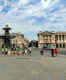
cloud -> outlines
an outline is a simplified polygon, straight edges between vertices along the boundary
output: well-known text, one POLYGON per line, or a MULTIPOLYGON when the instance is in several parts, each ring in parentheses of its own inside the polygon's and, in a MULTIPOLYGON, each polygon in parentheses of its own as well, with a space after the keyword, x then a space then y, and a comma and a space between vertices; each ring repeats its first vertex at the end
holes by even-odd
MULTIPOLYGON (((12 26, 14 32, 20 32, 24 33, 26 37, 33 38, 31 37, 33 34, 34 33, 35 38, 37 34, 41 29, 43 31, 48 30, 63 31, 66 29, 66 8, 64 0, 63 1, 63 2, 60 0, 48 0, 48 2, 45 2, 47 3, 40 1, 42 0, 35 0, 37 1, 33 0, 6 0, 3 5, 1 2, 2 5, 0 7, 1 7, 0 12, 0 26, 3 26, 8 23, 11 25, 9 26, 12 26)), ((5 0, 1 0, 3 1, 5 0)))
POLYGON ((19 5, 22 4, 24 5, 28 3, 30 0, 20 0, 19 5))

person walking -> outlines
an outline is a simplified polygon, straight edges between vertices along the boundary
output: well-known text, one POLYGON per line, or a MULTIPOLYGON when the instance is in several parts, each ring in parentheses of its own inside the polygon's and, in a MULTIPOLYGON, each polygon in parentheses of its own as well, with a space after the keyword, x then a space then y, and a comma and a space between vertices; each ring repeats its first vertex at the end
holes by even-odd
POLYGON ((40 55, 43 55, 43 50, 41 50, 40 53, 40 55))
POLYGON ((58 52, 56 48, 54 51, 54 52, 57 57, 58 52))
POLYGON ((0 49, 0 54, 2 57, 2 49, 0 49))
POLYGON ((30 53, 30 57, 32 52, 31 48, 29 48, 29 49, 30 53))
POLYGON ((13 55, 17 54, 16 53, 16 47, 14 47, 13 50, 13 55))
POLYGON ((8 53, 8 48, 5 48, 5 55, 9 54, 8 53))
POLYGON ((12 54, 10 49, 8 49, 8 56, 11 56, 12 54))
POLYGON ((19 57, 20 53, 20 47, 17 47, 17 54, 19 57))
POLYGON ((32 56, 31 55, 31 51, 32 53, 31 48, 28 48, 28 52, 27 50, 28 55, 32 56))
POLYGON ((27 55, 28 51, 27 47, 25 50, 25 55, 27 55))
POLYGON ((2 49, 2 55, 6 54, 5 53, 5 49, 3 47, 2 49))
POLYGON ((24 56, 25 52, 25 50, 26 49, 22 48, 22 56, 24 56))
POLYGON ((51 52, 51 56, 54 57, 54 49, 52 47, 51 52))

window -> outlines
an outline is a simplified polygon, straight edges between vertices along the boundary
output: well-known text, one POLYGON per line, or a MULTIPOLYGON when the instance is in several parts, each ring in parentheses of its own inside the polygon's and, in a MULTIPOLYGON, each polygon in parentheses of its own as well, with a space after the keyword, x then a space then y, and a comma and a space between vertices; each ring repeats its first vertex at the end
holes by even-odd
POLYGON ((58 35, 55 35, 55 39, 57 42, 58 38, 58 35))
POLYGON ((63 44, 63 48, 65 48, 65 44, 63 44))
POLYGON ((60 44, 60 48, 62 48, 62 44, 60 44))
POLYGON ((59 39, 61 42, 61 35, 59 35, 59 39))
POLYGON ((56 48, 58 48, 58 44, 56 44, 56 48))
POLYGON ((64 42, 64 35, 62 35, 63 39, 64 42))

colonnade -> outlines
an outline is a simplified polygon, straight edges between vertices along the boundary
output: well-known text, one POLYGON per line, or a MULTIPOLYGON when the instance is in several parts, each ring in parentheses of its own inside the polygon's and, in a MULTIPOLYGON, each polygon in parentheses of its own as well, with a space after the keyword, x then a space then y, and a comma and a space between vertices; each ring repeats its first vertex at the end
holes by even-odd
POLYGON ((62 42, 60 41, 65 42, 66 40, 66 35, 57 35, 58 37, 58 42, 62 42))
POLYGON ((48 43, 48 45, 51 45, 51 47, 54 43, 56 46, 56 48, 66 48, 66 33, 57 33, 53 34, 47 33, 46 36, 43 32, 44 35, 41 35, 41 33, 39 38, 38 36, 39 41, 38 42, 38 46, 43 46, 48 43))
POLYGON ((59 35, 61 34, 57 35, 56 47, 59 48, 66 48, 66 35, 59 35))

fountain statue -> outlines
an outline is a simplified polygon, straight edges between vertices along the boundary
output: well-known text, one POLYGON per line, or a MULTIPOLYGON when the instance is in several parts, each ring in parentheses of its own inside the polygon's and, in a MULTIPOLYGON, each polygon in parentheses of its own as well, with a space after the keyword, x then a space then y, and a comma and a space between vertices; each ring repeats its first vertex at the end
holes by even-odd
POLYGON ((16 36, 10 33, 11 27, 10 29, 9 25, 7 25, 2 29, 4 30, 4 34, 0 35, 0 40, 1 38, 3 42, 2 47, 11 48, 12 47, 11 38, 12 40, 15 36, 16 38, 16 36))

